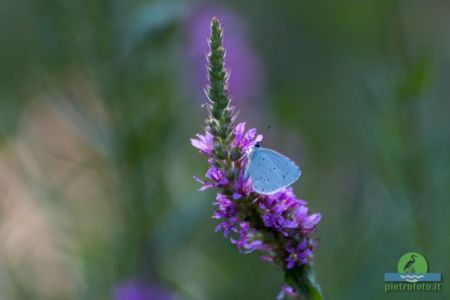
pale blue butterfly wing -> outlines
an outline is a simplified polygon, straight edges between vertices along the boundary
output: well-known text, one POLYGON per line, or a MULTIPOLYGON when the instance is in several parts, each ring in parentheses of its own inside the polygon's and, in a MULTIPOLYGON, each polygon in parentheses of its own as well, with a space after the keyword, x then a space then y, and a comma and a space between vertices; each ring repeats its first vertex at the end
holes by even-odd
POLYGON ((259 147, 254 147, 249 155, 249 159, 245 173, 245 178, 250 177, 253 188, 255 191, 261 194, 273 194, 291 185, 300 177, 301 173, 300 169, 293 161, 281 154, 271 149, 259 147))

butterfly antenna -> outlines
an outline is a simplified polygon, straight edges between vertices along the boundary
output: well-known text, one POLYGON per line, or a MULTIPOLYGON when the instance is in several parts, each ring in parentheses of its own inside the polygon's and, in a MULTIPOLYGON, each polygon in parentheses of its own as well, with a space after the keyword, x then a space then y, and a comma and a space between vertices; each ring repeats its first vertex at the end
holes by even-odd
POLYGON ((267 136, 271 128, 271 125, 267 125, 266 132, 266 134, 267 136))

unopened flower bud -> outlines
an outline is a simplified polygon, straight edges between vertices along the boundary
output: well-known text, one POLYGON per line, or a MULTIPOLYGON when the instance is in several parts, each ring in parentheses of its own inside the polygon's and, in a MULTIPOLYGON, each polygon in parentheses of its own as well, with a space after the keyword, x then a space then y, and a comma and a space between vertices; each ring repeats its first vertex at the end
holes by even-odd
POLYGON ((240 150, 237 148, 233 148, 230 155, 230 159, 233 161, 236 161, 240 159, 242 155, 241 154, 240 150))

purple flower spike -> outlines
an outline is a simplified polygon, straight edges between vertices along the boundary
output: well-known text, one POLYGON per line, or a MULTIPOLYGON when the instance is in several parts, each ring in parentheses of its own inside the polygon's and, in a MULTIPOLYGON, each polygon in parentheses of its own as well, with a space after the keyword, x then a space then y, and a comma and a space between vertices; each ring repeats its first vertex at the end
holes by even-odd
MULTIPOLYGON (((204 180, 195 179, 202 184, 200 191, 212 188, 217 190, 213 218, 220 221, 215 231, 222 231, 225 237, 230 239, 231 243, 237 247, 240 252, 247 253, 258 251, 262 260, 277 264, 288 274, 309 268, 317 242, 312 236, 321 217, 320 214, 308 214, 308 207, 306 202, 297 198, 290 186, 274 194, 268 195, 259 194, 253 190, 250 180, 244 177, 248 160, 246 154, 257 143, 263 140, 262 135, 258 135, 255 128, 247 130, 245 122, 235 124, 236 114, 230 103, 227 82, 228 77, 223 64, 225 52, 222 46, 222 38, 220 25, 217 20, 213 18, 210 42, 211 51, 208 57, 210 83, 206 92, 210 102, 208 108, 209 114, 205 135, 198 134, 195 139, 191 140, 192 145, 208 158, 209 167, 204 180)), ((291 286, 284 286, 278 298, 297 295, 291 286)), ((294 286, 297 288, 306 285, 300 284, 294 286)), ((294 278, 302 278, 302 276, 294 276, 294 278)))

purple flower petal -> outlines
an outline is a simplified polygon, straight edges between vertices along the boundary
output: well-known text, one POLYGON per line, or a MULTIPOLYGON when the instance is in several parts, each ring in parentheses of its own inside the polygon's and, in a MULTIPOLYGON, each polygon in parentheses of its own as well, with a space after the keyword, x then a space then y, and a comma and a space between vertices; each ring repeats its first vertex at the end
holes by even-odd
POLYGON ((191 139, 191 144, 196 148, 203 154, 207 156, 211 156, 212 155, 213 145, 213 136, 208 132, 206 132, 205 135, 197 134, 196 135, 197 138, 191 139))
POLYGON ((291 286, 284 284, 286 285, 283 285, 280 292, 277 297, 277 300, 281 300, 285 298, 286 296, 289 297, 297 297, 297 293, 295 291, 291 286))

